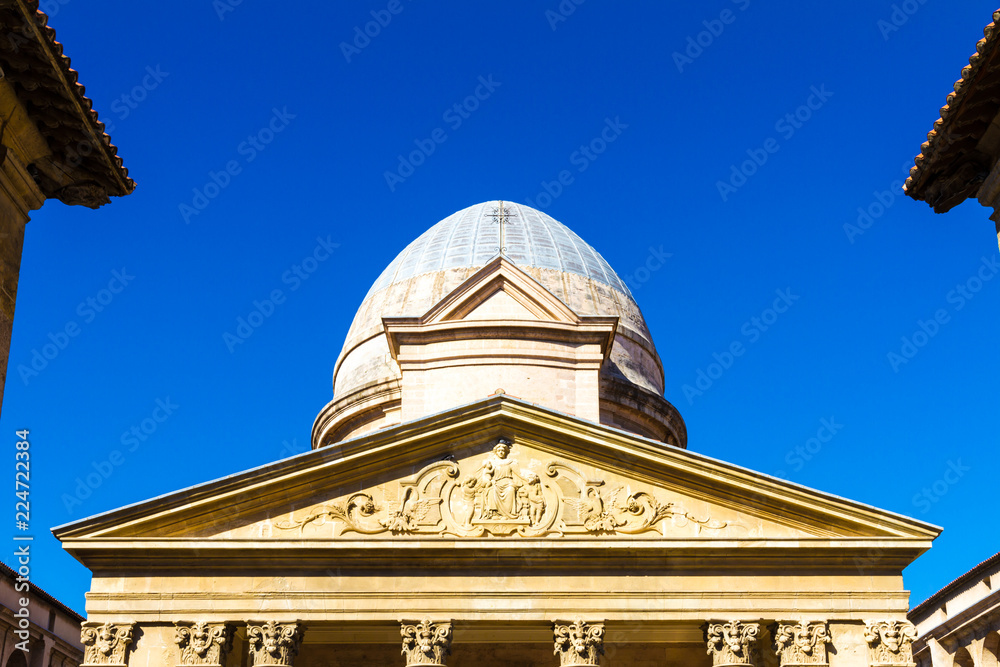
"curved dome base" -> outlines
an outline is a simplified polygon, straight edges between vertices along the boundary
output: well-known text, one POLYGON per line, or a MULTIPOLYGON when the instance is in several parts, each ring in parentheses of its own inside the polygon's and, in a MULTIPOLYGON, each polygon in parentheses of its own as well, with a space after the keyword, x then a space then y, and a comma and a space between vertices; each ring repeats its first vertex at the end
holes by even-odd
MULTIPOLYGON (((402 388, 399 380, 390 380, 364 387, 351 394, 332 401, 323 408, 315 420, 312 431, 312 449, 338 443, 377 430, 401 423, 402 388)), ((614 378, 601 378, 600 416, 598 423, 613 427, 681 448, 687 448, 686 426, 678 410, 662 397, 614 378)))

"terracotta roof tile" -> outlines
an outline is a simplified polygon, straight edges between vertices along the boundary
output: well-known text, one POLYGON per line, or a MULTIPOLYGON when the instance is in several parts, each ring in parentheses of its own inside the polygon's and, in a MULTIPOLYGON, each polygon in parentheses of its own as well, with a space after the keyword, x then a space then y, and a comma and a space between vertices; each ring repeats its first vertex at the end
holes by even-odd
POLYGON ((947 600, 950 595, 978 578, 985 572, 1000 562, 1000 552, 983 561, 949 583, 933 594, 928 598, 909 611, 908 617, 912 622, 947 600))
POLYGON ((903 189, 914 199, 924 199, 921 190, 926 184, 930 169, 946 159, 943 154, 954 147, 957 142, 959 131, 952 132, 956 113, 961 110, 969 95, 978 74, 993 52, 996 44, 1000 39, 1000 32, 996 25, 1000 18, 1000 9, 992 15, 993 21, 984 28, 984 38, 977 43, 975 53, 969 58, 969 64, 962 69, 961 78, 955 82, 953 91, 946 96, 946 103, 940 110, 940 116, 927 136, 927 141, 921 145, 921 152, 915 159, 915 165, 911 170, 903 189))
POLYGON ((90 188, 89 194, 55 191, 50 191, 58 186, 66 190, 65 184, 47 183, 44 174, 35 176, 46 195, 62 199, 68 203, 96 206, 107 201, 109 196, 123 196, 132 192, 136 184, 129 176, 116 147, 111 140, 78 79, 78 74, 71 66, 70 58, 63 54, 63 45, 57 41, 55 30, 48 26, 48 16, 38 8, 38 0, 17 0, 0 6, 0 63, 8 80, 48 143, 55 160, 68 163, 73 171, 73 186, 90 188))

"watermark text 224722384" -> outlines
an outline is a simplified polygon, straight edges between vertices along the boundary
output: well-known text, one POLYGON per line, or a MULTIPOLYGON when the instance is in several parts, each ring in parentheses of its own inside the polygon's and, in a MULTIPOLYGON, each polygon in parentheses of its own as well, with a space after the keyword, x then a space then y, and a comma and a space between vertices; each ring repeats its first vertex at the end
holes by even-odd
POLYGON ((16 648, 28 653, 29 649, 29 640, 30 598, 27 594, 30 590, 30 543, 32 536, 23 534, 29 530, 30 514, 29 494, 30 490, 30 445, 28 439, 29 431, 25 429, 15 432, 17 438, 15 460, 15 484, 14 523, 17 531, 13 538, 15 542, 22 542, 14 549, 14 555, 17 560, 18 569, 14 590, 24 595, 17 600, 15 616, 19 627, 15 631, 21 641, 16 644, 16 648))

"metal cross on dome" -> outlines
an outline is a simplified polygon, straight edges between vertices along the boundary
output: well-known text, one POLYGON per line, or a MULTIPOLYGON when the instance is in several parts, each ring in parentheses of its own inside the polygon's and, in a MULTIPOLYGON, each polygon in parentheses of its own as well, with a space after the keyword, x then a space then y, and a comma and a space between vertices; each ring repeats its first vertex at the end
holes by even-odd
POLYGON ((517 217, 517 213, 508 210, 505 206, 503 200, 499 200, 499 206, 493 208, 493 213, 484 216, 493 218, 495 222, 499 224, 499 245, 498 252, 502 254, 506 253, 504 234, 504 226, 513 222, 508 218, 517 217))

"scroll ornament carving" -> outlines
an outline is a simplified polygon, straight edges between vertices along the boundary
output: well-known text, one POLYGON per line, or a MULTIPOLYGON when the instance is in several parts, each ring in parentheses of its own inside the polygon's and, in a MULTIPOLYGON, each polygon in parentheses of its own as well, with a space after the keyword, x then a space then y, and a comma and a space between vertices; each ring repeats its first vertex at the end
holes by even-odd
POLYGON ((192 665, 221 666, 225 661, 232 644, 232 639, 235 629, 231 624, 209 624, 205 622, 188 623, 176 621, 174 642, 178 644, 180 651, 180 665, 192 665))
POLYGON ((94 623, 84 623, 81 632, 81 642, 85 648, 84 660, 83 665, 127 665, 126 654, 129 646, 133 641, 134 623, 122 624, 106 623, 102 625, 94 623))
POLYGON ((803 621, 796 624, 778 624, 774 638, 781 665, 827 665, 827 644, 832 643, 825 623, 808 623, 803 621))
POLYGON ((329 504, 310 510, 304 516, 274 523, 277 530, 288 531, 334 522, 334 537, 349 533, 407 535, 448 535, 462 537, 504 536, 536 537, 567 534, 624 535, 657 532, 664 535, 689 526, 699 535, 703 529, 716 530, 727 527, 726 522, 696 516, 678 503, 661 501, 650 492, 619 485, 610 491, 605 490, 606 481, 589 479, 573 468, 559 461, 552 461, 537 471, 520 467, 509 441, 501 439, 484 459, 461 466, 452 461, 442 461, 429 465, 413 476, 400 482, 396 500, 381 502, 376 498, 387 496, 387 490, 382 488, 355 493, 342 502, 329 504))
POLYGON ((447 622, 432 622, 428 620, 418 622, 403 621, 401 626, 402 648, 401 654, 405 656, 407 666, 416 665, 443 667, 447 657, 450 653, 450 647, 452 636, 451 624, 447 622))
POLYGON ((724 622, 710 622, 706 630, 708 654, 712 656, 713 666, 732 665, 754 665, 756 654, 756 644, 759 633, 759 623, 743 623, 739 621, 724 622))
POLYGON ((275 622, 266 622, 256 626, 248 621, 247 635, 250 651, 251 665, 281 665, 288 667, 292 665, 295 657, 298 653, 304 632, 304 627, 299 623, 280 624, 275 622))
POLYGON ((912 643, 917 636, 917 632, 914 626, 906 621, 867 621, 864 636, 869 646, 869 661, 872 666, 892 665, 896 666, 913 665, 912 650, 912 643))
POLYGON ((556 622, 554 628, 554 653, 560 657, 560 667, 595 666, 599 664, 600 656, 604 654, 603 640, 605 632, 604 624, 590 624, 578 619, 575 623, 563 624, 556 622))

